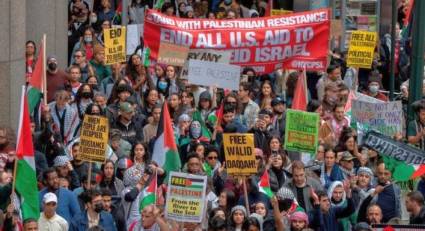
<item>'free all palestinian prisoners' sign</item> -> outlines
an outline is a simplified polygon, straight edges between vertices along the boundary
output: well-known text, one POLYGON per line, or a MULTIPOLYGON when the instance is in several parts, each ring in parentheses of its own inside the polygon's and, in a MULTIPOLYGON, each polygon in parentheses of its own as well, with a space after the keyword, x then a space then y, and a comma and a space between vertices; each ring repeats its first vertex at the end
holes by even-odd
POLYGON ((351 39, 349 45, 348 55, 347 60, 347 66, 353 67, 357 67, 370 69, 371 67, 374 56, 374 52, 377 41, 377 32, 361 31, 353 31, 351 34, 351 39))
POLYGON ((253 67, 258 74, 272 72, 278 68, 293 69, 326 70, 330 27, 330 9, 320 9, 312 11, 303 12, 280 16, 226 20, 198 19, 186 19, 171 17, 153 10, 147 10, 144 27, 144 45, 150 49, 150 58, 154 60, 158 59, 159 43, 166 42, 186 46, 192 49, 211 49, 232 52, 230 63, 235 65, 253 67))
POLYGON ((199 176, 185 173, 171 172, 168 183, 166 206, 165 210, 166 216, 169 219, 182 222, 201 222, 204 217, 205 210, 207 176, 199 176))
POLYGON ((240 176, 248 176, 257 173, 257 169, 255 156, 254 149, 254 138, 253 134, 229 133, 224 133, 223 138, 224 150, 227 173, 231 175, 240 176))
POLYGON ((288 109, 286 113, 285 143, 285 149, 291 151, 307 152, 315 155, 318 144, 319 118, 319 116, 317 113, 313 113, 288 109))
POLYGON ((89 115, 85 114, 84 119, 81 127, 80 142, 80 153, 78 157, 79 159, 84 161, 99 162, 105 162, 105 153, 108 143, 109 127, 108 118, 104 117, 89 115))

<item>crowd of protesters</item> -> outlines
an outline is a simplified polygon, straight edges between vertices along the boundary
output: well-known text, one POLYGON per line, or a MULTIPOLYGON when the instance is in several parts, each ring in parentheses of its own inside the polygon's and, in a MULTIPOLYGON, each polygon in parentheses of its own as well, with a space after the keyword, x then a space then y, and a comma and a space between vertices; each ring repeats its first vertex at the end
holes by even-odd
MULTIPOLYGON (((72 0, 69 4, 68 37, 69 65, 63 70, 54 54, 47 57, 47 105, 43 104, 31 118, 41 213, 39 220, 29 219, 21 221, 18 207, 11 199, 16 136, 10 128, 0 128, 0 226, 5 230, 120 230, 211 230, 261 231, 304 230, 371 230, 370 225, 385 223, 402 224, 402 206, 410 215, 409 224, 425 224, 425 175, 402 189, 382 160, 381 154, 358 143, 356 129, 350 126, 350 119, 344 114, 349 92, 357 91, 383 101, 388 101, 389 61, 390 45, 385 37, 378 47, 372 70, 347 67, 344 53, 336 49, 330 52, 327 72, 307 72, 309 100, 307 111, 320 114, 319 146, 315 155, 287 151, 283 147, 286 120, 285 111, 291 107, 298 78, 303 71, 278 69, 271 73, 259 75, 250 67, 244 67, 241 75, 248 77, 240 83, 238 91, 192 85, 180 76, 181 68, 159 64, 145 66, 139 53, 129 54, 127 63, 106 65, 102 30, 122 22, 120 1, 104 0, 91 2, 72 0), (163 104, 168 104, 183 172, 206 176, 208 181, 205 219, 200 223, 179 223, 165 218, 164 213, 167 184, 164 180, 168 173, 152 160, 153 145, 156 139, 163 104), (245 182, 227 174, 223 149, 223 133, 254 133, 255 141, 255 155, 258 173, 247 178, 245 182), (101 164, 90 164, 79 159, 79 136, 83 119, 86 114, 108 117, 110 130, 106 161, 101 164), (143 189, 152 179, 155 172, 158 176, 157 203, 140 210, 139 205, 143 189), (270 199, 259 190, 257 182, 266 170, 270 177, 270 188, 275 195, 270 199), (217 120, 216 111, 223 104, 223 119, 217 120), (243 192, 243 183, 247 186, 247 199, 243 192), (401 198, 402 191, 407 191, 407 197, 401 198)), ((164 14, 187 18, 233 19, 265 16, 268 1, 204 0, 177 0, 164 3, 161 10, 164 14)), ((407 134, 397 134, 394 139, 407 143, 425 152, 425 99, 409 106, 414 107, 416 119, 405 123, 407 134)), ((397 41, 399 49, 396 77, 396 89, 401 91, 400 100, 408 101, 410 44, 401 31, 406 28, 398 26, 397 41)), ((145 9, 154 7, 154 1, 132 0, 128 7, 129 23, 143 24, 145 9)), ((36 43, 29 40, 26 44, 27 79, 31 78, 37 55, 36 43)), ((292 7, 281 1, 275 1, 281 8, 292 7)))

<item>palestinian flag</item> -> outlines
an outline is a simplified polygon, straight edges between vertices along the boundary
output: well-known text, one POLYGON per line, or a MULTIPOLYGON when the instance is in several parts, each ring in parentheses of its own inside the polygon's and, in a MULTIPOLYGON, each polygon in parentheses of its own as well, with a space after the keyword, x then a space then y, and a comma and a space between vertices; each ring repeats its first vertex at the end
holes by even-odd
POLYGON ((29 85, 27 90, 29 107, 30 113, 33 113, 34 110, 39 103, 43 93, 45 92, 44 86, 45 86, 44 80, 45 78, 45 74, 44 65, 46 61, 44 55, 44 41, 43 41, 40 47, 39 52, 35 66, 33 71, 32 76, 29 81, 29 85))
POLYGON ((28 101, 25 91, 25 86, 22 90, 19 128, 17 138, 17 145, 16 154, 18 158, 16 167, 15 186, 16 190, 20 197, 23 220, 30 218, 38 219, 40 214, 39 201, 35 166, 34 155, 34 150, 33 146, 29 112, 28 101))
POLYGON ((161 167, 166 171, 167 175, 172 171, 180 171, 181 165, 180 157, 178 151, 177 146, 175 142, 174 131, 172 125, 167 103, 164 103, 158 127, 156 139, 154 145, 152 159, 154 161, 161 167))
POLYGON ((407 181, 411 179, 414 179, 421 176, 425 173, 425 165, 414 165, 406 164, 406 163, 385 155, 382 155, 385 164, 385 168, 389 170, 392 174, 392 178, 396 181, 401 182, 407 181))
POLYGON ((143 191, 143 196, 141 200, 140 199, 139 210, 141 211, 146 207, 148 206, 156 203, 156 198, 157 180, 157 174, 155 173, 154 177, 150 183, 143 191))
POLYGON ((292 104, 291 109, 303 111, 307 111, 308 97, 307 88, 306 75, 306 71, 304 70, 298 77, 296 88, 295 88, 293 100, 292 104))
POLYGON ((273 196, 273 192, 271 191, 269 179, 269 175, 267 170, 266 169, 260 179, 259 184, 258 182, 259 191, 265 194, 268 198, 272 198, 273 196))
POLYGON ((158 9, 161 10, 163 5, 165 1, 163 0, 156 0, 156 2, 154 6, 154 9, 158 9))

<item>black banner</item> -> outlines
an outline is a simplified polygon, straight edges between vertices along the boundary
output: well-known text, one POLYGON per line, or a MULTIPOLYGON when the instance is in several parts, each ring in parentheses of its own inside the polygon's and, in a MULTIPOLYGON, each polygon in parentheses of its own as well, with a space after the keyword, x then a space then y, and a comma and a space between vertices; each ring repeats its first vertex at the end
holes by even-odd
POLYGON ((399 161, 403 161, 407 164, 413 164, 417 165, 421 164, 425 164, 425 154, 423 151, 416 148, 395 140, 387 136, 381 134, 375 131, 369 131, 366 136, 363 140, 363 144, 368 147, 378 152, 379 154, 388 156, 393 158, 399 161))

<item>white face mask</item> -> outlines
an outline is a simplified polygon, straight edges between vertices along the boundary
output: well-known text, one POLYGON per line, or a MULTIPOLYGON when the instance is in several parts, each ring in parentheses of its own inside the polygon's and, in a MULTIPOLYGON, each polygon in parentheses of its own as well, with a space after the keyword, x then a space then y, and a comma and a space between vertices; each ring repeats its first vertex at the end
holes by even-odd
POLYGON ((92 23, 96 23, 97 22, 97 18, 95 15, 94 17, 90 17, 90 22, 92 23))
POLYGON ((379 86, 375 85, 371 85, 370 87, 369 85, 369 91, 374 94, 378 93, 379 89, 379 86))

